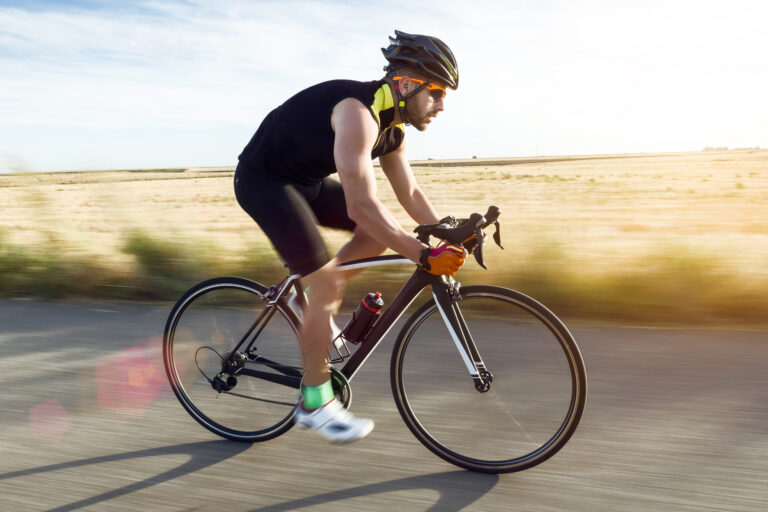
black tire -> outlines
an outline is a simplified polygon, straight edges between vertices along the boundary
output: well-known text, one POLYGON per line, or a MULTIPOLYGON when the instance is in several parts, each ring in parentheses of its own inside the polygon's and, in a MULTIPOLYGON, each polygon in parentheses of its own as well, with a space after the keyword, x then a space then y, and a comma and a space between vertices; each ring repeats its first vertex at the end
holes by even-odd
POLYGON ((489 391, 477 391, 433 299, 418 309, 403 326, 393 349, 391 369, 391 385, 396 404, 408 428, 429 450, 450 463, 469 470, 488 473, 507 473, 527 469, 543 462, 559 451, 573 434, 582 416, 586 401, 587 383, 583 360, 574 339, 560 320, 544 306, 524 294, 504 288, 489 286, 468 286, 461 289, 462 300, 458 304, 483 360, 493 377, 489 391))
MULTIPOLYGON (((228 439, 245 442, 267 441, 292 428, 298 394, 297 388, 254 377, 235 375, 236 385, 230 390, 219 392, 212 387, 211 380, 222 368, 222 363, 267 305, 267 288, 259 283, 236 277, 221 277, 200 283, 185 293, 174 306, 167 321, 164 333, 163 353, 166 373, 175 395, 192 417, 211 432, 228 439)), ((302 358, 299 336, 300 322, 292 310, 283 304, 278 304, 276 310, 256 339, 256 354, 301 372, 302 358)), ((268 371, 274 370, 257 361, 249 360, 245 367, 268 371)), ((224 373, 222 381, 234 376, 224 373)))

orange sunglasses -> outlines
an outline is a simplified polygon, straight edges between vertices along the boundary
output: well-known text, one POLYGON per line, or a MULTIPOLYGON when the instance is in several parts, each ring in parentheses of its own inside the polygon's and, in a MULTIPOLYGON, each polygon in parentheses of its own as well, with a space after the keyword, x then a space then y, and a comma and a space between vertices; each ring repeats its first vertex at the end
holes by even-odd
POLYGON ((434 84, 434 83, 421 80, 410 77, 396 76, 392 80, 397 81, 403 78, 407 78, 410 80, 422 85, 426 84, 426 88, 431 96, 435 102, 442 100, 446 96, 447 92, 445 88, 439 86, 434 84))

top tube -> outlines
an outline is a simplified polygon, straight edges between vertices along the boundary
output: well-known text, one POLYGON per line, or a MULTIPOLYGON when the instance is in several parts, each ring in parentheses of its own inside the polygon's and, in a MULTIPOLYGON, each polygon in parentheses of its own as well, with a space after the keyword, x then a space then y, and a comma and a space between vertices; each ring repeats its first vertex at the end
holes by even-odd
POLYGON ((377 266, 401 264, 418 265, 414 262, 398 254, 393 255, 388 255, 366 258, 339 263, 339 267, 348 270, 372 267, 377 266))

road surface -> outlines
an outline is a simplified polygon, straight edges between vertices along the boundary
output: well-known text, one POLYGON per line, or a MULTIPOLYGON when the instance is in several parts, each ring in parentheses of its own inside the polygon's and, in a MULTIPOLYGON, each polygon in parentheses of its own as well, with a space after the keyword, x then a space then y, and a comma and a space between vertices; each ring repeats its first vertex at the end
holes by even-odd
POLYGON ((469 473, 447 464, 422 447, 402 423, 391 398, 388 369, 392 334, 354 380, 354 412, 375 419, 376 431, 366 440, 342 448, 318 443, 311 435, 294 430, 268 443, 248 445, 220 440, 192 420, 168 390, 158 353, 168 305, 57 303, 0 300, 0 510, 187 511, 273 511, 306 510, 418 511, 499 510, 542 511, 768 511, 768 331, 657 329, 622 327, 571 327, 583 353, 589 377, 589 398, 583 422, 568 445, 547 463, 523 472, 498 476, 469 473))

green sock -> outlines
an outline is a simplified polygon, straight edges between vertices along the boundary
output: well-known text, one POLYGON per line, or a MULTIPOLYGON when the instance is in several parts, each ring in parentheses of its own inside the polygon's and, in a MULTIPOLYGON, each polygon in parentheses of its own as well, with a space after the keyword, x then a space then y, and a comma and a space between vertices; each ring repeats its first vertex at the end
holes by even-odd
POLYGON ((315 386, 302 386, 303 408, 309 410, 315 409, 325 405, 336 397, 335 396, 330 379, 323 384, 315 386))

